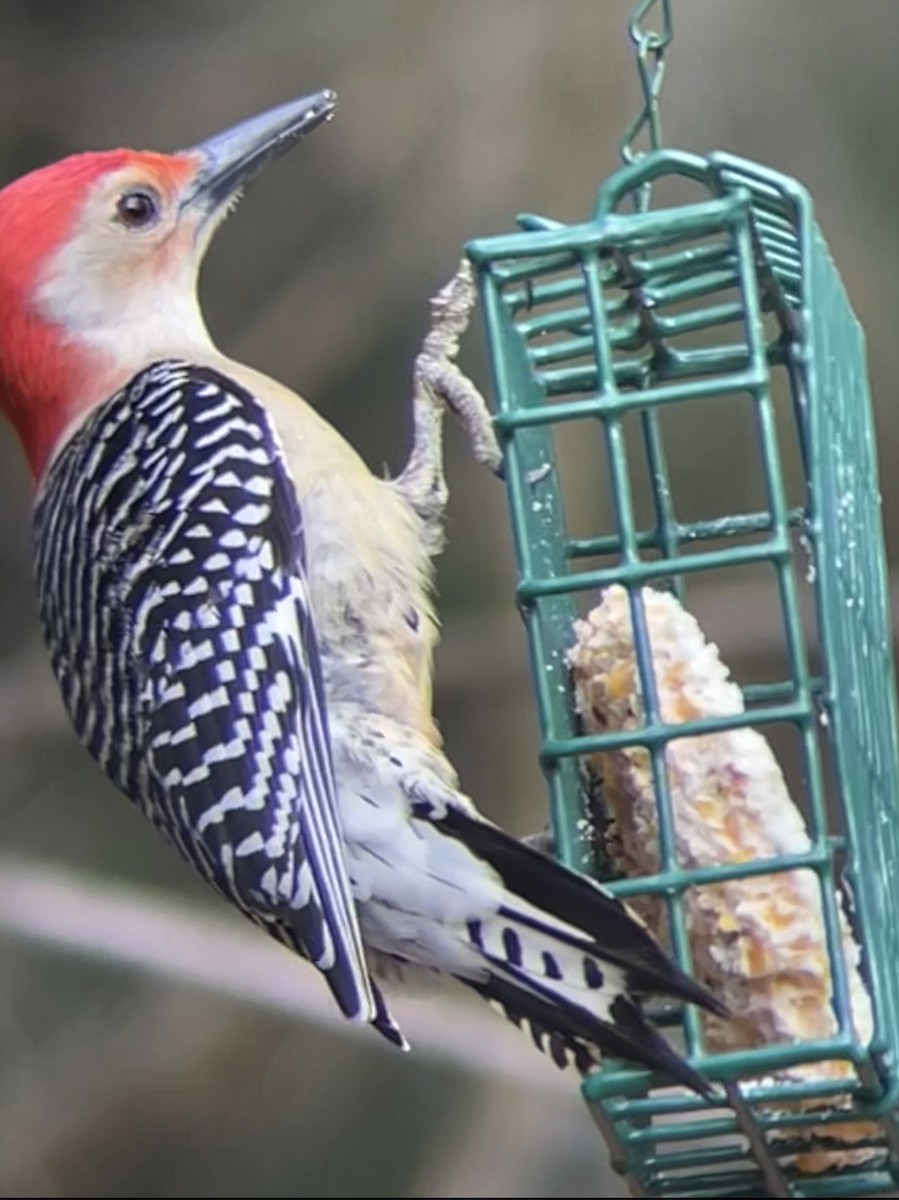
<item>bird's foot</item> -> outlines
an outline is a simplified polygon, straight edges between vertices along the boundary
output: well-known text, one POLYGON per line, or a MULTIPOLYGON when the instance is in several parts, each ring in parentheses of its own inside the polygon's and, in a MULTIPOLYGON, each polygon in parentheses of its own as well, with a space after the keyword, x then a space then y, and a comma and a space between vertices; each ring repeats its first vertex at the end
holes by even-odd
POLYGON ((413 407, 414 439, 409 461, 395 483, 411 506, 431 529, 436 543, 442 541, 442 520, 448 496, 443 460, 442 427, 444 413, 447 408, 456 416, 468 436, 476 460, 501 476, 501 453, 486 402, 476 387, 462 372, 455 361, 459 351, 459 339, 466 329, 476 301, 476 291, 469 262, 463 258, 454 276, 431 300, 432 324, 415 361, 413 407))

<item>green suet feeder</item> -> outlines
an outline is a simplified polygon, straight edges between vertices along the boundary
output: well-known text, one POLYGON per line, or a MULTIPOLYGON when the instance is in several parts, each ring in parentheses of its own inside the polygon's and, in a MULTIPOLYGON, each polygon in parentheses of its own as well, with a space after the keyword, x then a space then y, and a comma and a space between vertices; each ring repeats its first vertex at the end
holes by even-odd
POLYGON ((608 882, 619 895, 660 895, 668 906, 672 951, 686 971, 692 968, 682 899, 691 887, 805 868, 819 876, 837 1028, 832 1037, 721 1054, 705 1053, 695 1013, 681 1019, 686 1052, 711 1080, 727 1085, 729 1108, 706 1106, 694 1096, 648 1092, 648 1074, 609 1062, 585 1081, 584 1093, 609 1143, 615 1165, 642 1196, 854 1196, 896 1189, 899 1179, 899 766, 891 625, 864 337, 817 225, 808 193, 792 179, 729 154, 693 155, 658 148, 657 101, 663 52, 670 38, 670 6, 663 33, 644 33, 639 23, 655 0, 644 0, 631 25, 647 102, 627 139, 647 127, 652 147, 605 180, 591 220, 573 226, 531 216, 519 218, 521 232, 471 241, 466 250, 479 278, 493 373, 496 429, 501 440, 519 576, 517 595, 528 633, 557 853, 569 866, 603 876, 603 860, 587 831, 594 815, 581 764, 584 755, 641 745, 650 751, 657 788, 660 869, 649 877, 608 882), (666 725, 654 701, 649 641, 638 590, 649 585, 687 596, 687 584, 702 574, 755 565, 774 571, 789 677, 745 690, 745 713, 666 725), (744 726, 767 732, 776 724, 791 726, 801 747, 803 797, 792 790, 809 823, 810 851, 693 870, 678 865, 664 758, 670 740, 744 726), (701 399, 754 416, 755 438, 745 453, 759 455, 765 500, 759 511, 678 519, 662 437, 688 405, 701 399), (584 734, 576 720, 566 659, 574 620, 612 583, 628 588, 645 713, 642 729, 584 734), (562 423, 578 420, 595 432, 596 468, 611 490, 613 528, 574 538, 568 530, 555 441, 562 423), (854 930, 874 1011, 875 1038, 861 1045, 852 1030, 835 892, 839 884, 852 896, 854 930), (871 1123, 855 1163, 809 1175, 797 1166, 797 1145, 776 1131, 813 1129, 816 1139, 845 1122, 871 1123), (832 1058, 852 1067, 840 1084, 784 1080, 784 1070, 832 1058), (789 504, 782 431, 786 426, 799 450, 801 495, 789 504), (650 196, 673 182, 691 185, 693 200, 674 206, 650 207, 650 196), (804 588, 814 595, 810 618, 797 599, 804 588), (831 763, 834 785, 828 797, 822 782, 831 763))

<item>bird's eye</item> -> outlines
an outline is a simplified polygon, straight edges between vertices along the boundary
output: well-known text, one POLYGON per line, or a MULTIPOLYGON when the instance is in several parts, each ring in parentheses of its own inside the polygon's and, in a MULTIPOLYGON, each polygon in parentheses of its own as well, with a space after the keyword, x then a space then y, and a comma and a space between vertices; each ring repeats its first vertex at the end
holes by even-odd
POLYGON ((130 229, 146 228, 154 224, 159 219, 161 206, 159 195, 154 190, 146 188, 128 190, 120 196, 116 205, 117 220, 130 229))

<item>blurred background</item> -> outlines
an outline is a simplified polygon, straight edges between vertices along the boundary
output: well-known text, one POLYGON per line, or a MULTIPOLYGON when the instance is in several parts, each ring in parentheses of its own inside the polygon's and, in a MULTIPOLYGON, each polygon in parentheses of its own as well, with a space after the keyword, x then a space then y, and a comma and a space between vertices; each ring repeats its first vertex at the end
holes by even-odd
MULTIPOLYGON (((0 1194, 15 1196, 581 1196, 622 1194, 577 1089, 504 1024, 453 994, 401 1006, 418 1052, 405 1057, 338 1024, 318 979, 217 904, 102 778, 67 727, 40 646, 29 565, 29 484, 17 444, 0 429, 0 1194)), ((0 0, 0 183, 72 150, 123 145, 166 150, 189 144, 258 110, 325 85, 339 91, 339 118, 262 177, 213 245, 201 285, 210 327, 224 349, 300 389, 356 444, 375 472, 400 469, 409 444, 410 366, 426 328, 428 299, 453 270, 467 238, 509 230, 522 209, 570 221, 588 216, 599 181, 617 165, 616 141, 639 101, 626 27, 631 0, 266 0, 160 0, 148 6, 106 0, 0 0)), ((892 394, 899 367, 899 223, 895 218, 899 162, 895 80, 899 9, 891 0, 742 3, 738 0, 675 0, 675 33, 662 100, 666 143, 693 150, 727 149, 788 172, 807 185, 869 341, 889 549, 899 537, 899 420, 892 394)), ((438 659, 436 705, 448 747, 466 786, 489 815, 521 834, 542 826, 545 809, 524 640, 513 605, 514 574, 502 487, 472 463, 461 434, 449 428, 450 540, 438 570, 445 635, 438 659)), ((765 607, 743 586, 698 592, 695 609, 741 682, 780 654, 765 607)), ((668 447, 688 506, 700 509, 709 488, 727 482, 736 509, 747 486, 742 438, 692 427, 668 447)), ((488 387, 478 320, 463 355, 467 370, 488 387)))

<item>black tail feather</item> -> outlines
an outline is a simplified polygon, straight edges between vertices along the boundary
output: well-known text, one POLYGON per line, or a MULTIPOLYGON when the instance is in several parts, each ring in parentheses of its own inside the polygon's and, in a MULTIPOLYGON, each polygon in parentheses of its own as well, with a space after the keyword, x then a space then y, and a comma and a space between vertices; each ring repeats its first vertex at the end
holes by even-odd
POLYGON ((519 1027, 526 1022, 537 1048, 548 1053, 560 1067, 567 1066, 569 1054, 582 1075, 597 1065, 597 1050, 616 1058, 620 1058, 657 1072, 707 1098, 713 1093, 710 1083, 679 1056, 663 1037, 649 1025, 636 1003, 624 996, 616 997, 610 1008, 611 1021, 603 1020, 580 1006, 561 1000, 554 992, 515 967, 494 958, 493 969, 486 979, 460 979, 485 999, 501 1006, 506 1016, 519 1027))
POLYGON ((583 949, 623 969, 629 989, 636 992, 665 994, 700 1006, 722 1017, 729 1016, 726 1006, 674 963, 649 933, 620 901, 596 884, 486 822, 456 807, 448 807, 443 815, 435 817, 433 812, 423 813, 441 831, 463 842, 497 871, 509 892, 584 933, 583 949))

